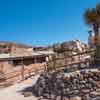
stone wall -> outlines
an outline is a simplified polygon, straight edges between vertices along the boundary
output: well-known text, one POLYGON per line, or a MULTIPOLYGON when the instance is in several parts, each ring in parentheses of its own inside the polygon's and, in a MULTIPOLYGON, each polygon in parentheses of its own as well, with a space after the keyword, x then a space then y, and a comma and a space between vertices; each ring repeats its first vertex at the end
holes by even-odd
POLYGON ((36 96, 41 97, 42 97, 41 100, 45 100, 43 99, 50 100, 100 100, 100 84, 97 82, 100 81, 100 71, 98 70, 80 70, 82 71, 71 73, 64 73, 62 70, 62 72, 46 73, 41 74, 36 83, 33 87, 33 91, 32 91, 36 96))

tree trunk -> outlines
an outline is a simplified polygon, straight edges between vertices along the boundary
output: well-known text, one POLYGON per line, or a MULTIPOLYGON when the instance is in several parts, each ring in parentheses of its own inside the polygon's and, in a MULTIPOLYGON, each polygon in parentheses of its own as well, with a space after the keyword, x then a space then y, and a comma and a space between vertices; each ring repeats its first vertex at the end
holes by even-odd
POLYGON ((98 43, 99 31, 99 25, 96 23, 93 24, 93 28, 95 35, 95 40, 94 38, 95 42, 94 40, 95 44, 95 47, 98 47, 98 43))
POLYGON ((99 26, 96 22, 94 25, 93 23, 93 27, 95 35, 94 39, 95 41, 94 40, 95 44, 94 43, 96 50, 94 58, 94 62, 96 65, 100 65, 100 51, 99 38, 99 26))

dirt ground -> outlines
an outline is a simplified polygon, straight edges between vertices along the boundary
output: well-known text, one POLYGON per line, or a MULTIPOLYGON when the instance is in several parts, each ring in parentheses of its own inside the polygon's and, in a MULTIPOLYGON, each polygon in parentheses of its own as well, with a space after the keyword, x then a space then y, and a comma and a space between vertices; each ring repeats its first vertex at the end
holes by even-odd
POLYGON ((20 83, 16 83, 15 85, 5 88, 0 89, 0 99, 3 100, 36 100, 38 99, 34 96, 24 97, 24 95, 22 95, 21 91, 22 91, 26 88, 31 87, 34 83, 35 85, 36 80, 38 79, 39 75, 37 75, 33 77, 28 79, 29 80, 26 80, 20 83))

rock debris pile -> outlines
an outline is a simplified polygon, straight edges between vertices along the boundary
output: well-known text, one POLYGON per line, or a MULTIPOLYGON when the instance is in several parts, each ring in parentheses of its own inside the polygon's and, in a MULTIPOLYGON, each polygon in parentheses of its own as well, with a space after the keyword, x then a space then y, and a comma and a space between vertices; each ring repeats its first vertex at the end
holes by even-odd
POLYGON ((41 97, 41 100, 45 100, 43 99, 50 100, 100 100, 100 92, 99 88, 100 88, 99 84, 100 78, 100 74, 99 72, 95 72, 87 71, 89 72, 83 71, 79 72, 81 73, 76 73, 73 75, 68 76, 70 77, 65 76, 65 73, 63 72, 46 73, 41 74, 35 85, 33 87, 34 93, 39 97, 41 97))

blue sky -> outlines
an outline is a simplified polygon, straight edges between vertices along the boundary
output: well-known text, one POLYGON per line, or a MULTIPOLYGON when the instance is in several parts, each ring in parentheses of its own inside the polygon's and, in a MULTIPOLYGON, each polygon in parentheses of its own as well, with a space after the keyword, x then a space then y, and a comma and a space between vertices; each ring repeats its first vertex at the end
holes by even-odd
POLYGON ((79 39, 83 42, 86 42, 87 40, 87 36, 88 36, 87 32, 89 28, 85 24, 83 17, 84 10, 87 8, 95 7, 96 3, 100 1, 98 0, 0 0, 0 41, 7 41, 14 42, 31 45, 46 45, 61 42, 75 39, 79 39))

